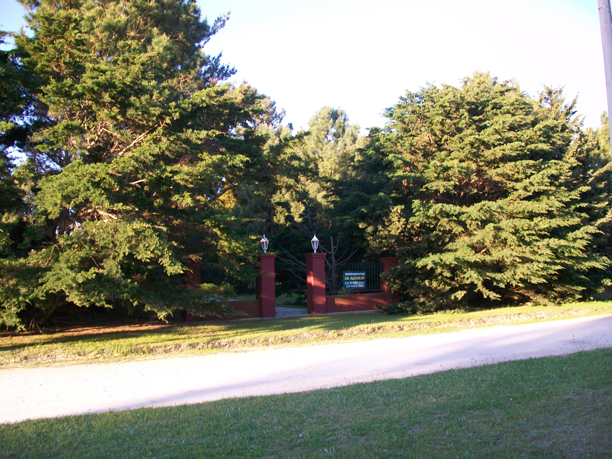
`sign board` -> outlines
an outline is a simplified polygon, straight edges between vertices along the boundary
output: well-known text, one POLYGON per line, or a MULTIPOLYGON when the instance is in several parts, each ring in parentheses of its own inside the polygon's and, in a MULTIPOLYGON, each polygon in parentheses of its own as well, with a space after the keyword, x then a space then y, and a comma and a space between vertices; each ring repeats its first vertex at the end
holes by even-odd
POLYGON ((343 272, 343 287, 345 290, 362 289, 366 288, 366 272, 343 272))

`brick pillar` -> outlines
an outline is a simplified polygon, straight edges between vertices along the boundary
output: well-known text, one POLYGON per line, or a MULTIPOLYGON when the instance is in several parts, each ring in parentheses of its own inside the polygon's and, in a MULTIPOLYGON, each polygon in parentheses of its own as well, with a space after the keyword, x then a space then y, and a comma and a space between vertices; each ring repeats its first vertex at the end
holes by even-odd
MULTIPOLYGON (((382 290, 387 296, 387 304, 399 303, 399 293, 395 292, 391 292, 386 283, 386 282, 382 281, 382 290)), ((383 272, 384 272, 390 269, 398 266, 398 259, 395 257, 384 257, 379 260, 383 265, 383 272)))
POLYGON ((306 260, 307 288, 307 311, 311 314, 327 314, 326 306, 325 261, 326 254, 322 253, 306 253, 306 260))
POLYGON ((260 262, 260 273, 257 284, 257 297, 261 300, 262 317, 276 317, 275 300, 275 259, 276 255, 272 254, 263 254, 259 256, 260 262))
MULTIPOLYGON (((200 263, 198 262, 191 261, 186 265, 186 269, 184 273, 185 283, 185 288, 189 291, 194 291, 200 288, 200 263)), ((180 314, 181 314, 181 320, 184 322, 192 322, 198 316, 193 316, 185 310, 182 310, 180 314)))
POLYGON ((185 282, 187 290, 193 291, 198 289, 200 285, 200 263, 191 261, 186 266, 187 269, 184 274, 185 278, 185 282))

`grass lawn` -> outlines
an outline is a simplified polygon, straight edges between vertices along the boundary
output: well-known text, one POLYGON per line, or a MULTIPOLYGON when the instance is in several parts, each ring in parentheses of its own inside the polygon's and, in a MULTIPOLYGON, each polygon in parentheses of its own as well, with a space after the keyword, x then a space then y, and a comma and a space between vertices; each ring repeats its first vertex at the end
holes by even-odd
POLYGON ((349 314, 263 320, 259 319, 208 323, 188 326, 158 324, 115 327, 93 327, 52 332, 45 334, 0 334, 0 369, 46 365, 59 365, 160 357, 172 355, 198 354, 225 351, 240 351, 271 346, 295 346, 380 338, 404 337, 419 334, 446 332, 475 327, 516 324, 597 315, 612 314, 612 302, 590 302, 547 307, 528 306, 471 312, 450 312, 419 316, 373 314, 349 314))
POLYGON ((401 380, 386 381, 297 394, 226 400, 198 405, 139 410, 31 421, 0 425, 0 458, 215 458, 224 457, 247 458, 393 458, 397 457, 426 458, 612 458, 612 348, 565 356, 503 363, 475 368, 448 371, 401 380))

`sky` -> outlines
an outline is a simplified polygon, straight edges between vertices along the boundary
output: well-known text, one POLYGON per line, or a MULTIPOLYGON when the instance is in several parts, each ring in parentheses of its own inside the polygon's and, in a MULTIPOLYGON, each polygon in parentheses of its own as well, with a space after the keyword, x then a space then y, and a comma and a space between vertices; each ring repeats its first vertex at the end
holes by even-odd
MULTIPOLYGON (((229 11, 230 19, 225 28, 213 37, 205 49, 209 54, 223 53, 223 61, 239 70, 232 80, 237 83, 246 81, 275 101, 278 107, 286 112, 284 123, 291 122, 296 129, 307 128, 309 119, 324 105, 345 110, 351 122, 365 128, 385 125, 384 109, 394 105, 406 91, 416 91, 428 84, 460 86, 462 79, 478 71, 488 72, 502 80, 516 79, 523 91, 535 97, 544 86, 563 87, 568 100, 578 96, 578 112, 585 117, 585 126, 600 127, 600 115, 607 109, 602 49, 596 0, 290 0, 198 0, 203 15, 212 21, 219 15, 229 11)), ((23 9, 16 0, 0 0, 0 28, 17 32, 23 22, 23 9)))

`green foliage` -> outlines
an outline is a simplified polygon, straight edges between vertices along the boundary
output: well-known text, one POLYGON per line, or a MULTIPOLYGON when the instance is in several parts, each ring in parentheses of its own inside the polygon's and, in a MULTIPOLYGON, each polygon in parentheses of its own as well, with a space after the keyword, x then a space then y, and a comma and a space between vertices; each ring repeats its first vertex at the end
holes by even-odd
POLYGON ((352 249, 357 246, 354 232, 348 232, 341 226, 342 216, 336 211, 339 201, 337 192, 340 183, 349 183, 353 176, 352 166, 365 139, 358 136, 359 126, 349 124, 345 111, 324 107, 310 119, 309 129, 293 135, 288 127, 260 125, 257 132, 267 140, 263 147, 262 164, 259 174, 253 176, 248 184, 232 191, 232 201, 228 210, 240 227, 236 227, 234 235, 241 234, 244 240, 251 236, 251 247, 255 247, 256 242, 252 235, 266 234, 270 240, 270 250, 277 254, 277 270, 278 292, 299 291, 305 289, 305 262, 303 254, 312 250, 309 242, 315 232, 321 241, 322 251, 328 253, 328 263, 333 264, 354 253, 352 249))
POLYGON ((259 172, 263 140, 256 128, 279 120, 272 103, 248 85, 236 87, 221 82, 234 72, 204 52, 204 45, 225 23, 225 16, 210 24, 201 19, 195 0, 25 1, 32 36, 16 36, 23 68, 36 75, 37 86, 30 91, 48 122, 37 125, 29 139, 31 147, 24 151, 33 170, 31 192, 26 198, 26 228, 33 236, 21 243, 26 255, 3 259, 0 324, 19 327, 26 319, 33 325, 44 320, 61 305, 143 308, 164 317, 177 307, 201 314, 209 308, 219 309, 218 298, 201 288, 187 293, 183 274, 187 264, 216 256, 227 240, 224 196, 259 172))
POLYGON ((273 205, 273 232, 266 232, 274 236, 272 242, 278 251, 279 271, 284 278, 298 281, 292 283, 285 281, 295 289, 305 287, 305 265, 303 254, 311 251, 310 240, 315 233, 320 241, 320 251, 327 254, 326 262, 329 269, 334 270, 343 262, 353 258, 361 258, 365 250, 365 245, 360 237, 361 232, 346 215, 347 203, 341 199, 347 188, 358 184, 353 166, 367 142, 366 138, 359 136, 359 126, 350 123, 345 111, 324 107, 311 118, 308 131, 299 133, 285 142, 278 157, 281 171, 276 176, 276 187, 272 192, 271 201, 273 205))
POLYGON ((162 319, 177 309, 203 314, 212 309, 225 313, 221 302, 231 289, 225 284, 186 289, 189 267, 196 263, 232 268, 232 276, 248 283, 259 236, 265 232, 278 256, 279 292, 304 288, 304 252, 310 251, 309 240, 316 233, 332 270, 344 261, 397 253, 402 263, 388 275, 388 283, 402 294, 404 310, 427 311, 456 306, 575 300, 589 297, 609 283, 612 240, 610 149, 606 128, 584 130, 575 114, 575 101, 567 104, 561 92, 547 87, 536 101, 523 93, 515 82, 500 82, 484 73, 465 79, 461 88, 428 86, 403 98, 387 112, 390 123, 362 138, 342 110, 324 107, 311 119, 308 131, 293 135, 271 101, 246 84, 237 87, 223 82, 235 71, 204 51, 207 41, 224 26, 227 16, 211 23, 201 19, 196 0, 21 0, 28 11, 27 21, 33 33, 16 35, 17 49, 0 53, 0 325, 21 328, 43 324, 57 308, 96 306, 151 311, 162 319), (11 153, 17 151, 26 159, 17 168, 11 161, 11 153))
POLYGON ((461 88, 428 86, 416 93, 407 93, 396 106, 388 110, 389 124, 378 136, 378 154, 388 165, 387 175, 392 184, 392 203, 384 226, 375 238, 378 249, 396 252, 402 261, 387 280, 403 294, 403 308, 413 311, 428 311, 456 306, 568 301, 586 297, 603 287, 610 260, 596 249, 595 240, 602 235, 599 227, 610 218, 600 205, 609 205, 609 194, 596 193, 587 200, 593 189, 594 176, 601 173, 603 164, 593 162, 577 120, 573 118, 575 101, 567 105, 560 91, 546 88, 537 100, 530 99, 514 82, 499 82, 488 74, 477 74, 465 79, 461 88))

